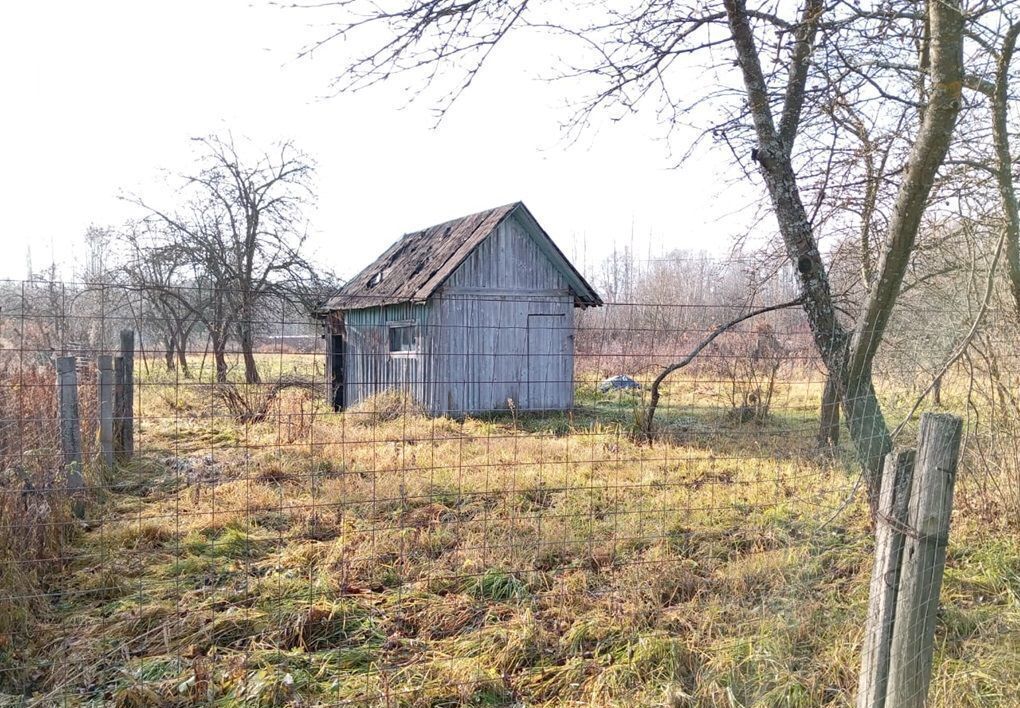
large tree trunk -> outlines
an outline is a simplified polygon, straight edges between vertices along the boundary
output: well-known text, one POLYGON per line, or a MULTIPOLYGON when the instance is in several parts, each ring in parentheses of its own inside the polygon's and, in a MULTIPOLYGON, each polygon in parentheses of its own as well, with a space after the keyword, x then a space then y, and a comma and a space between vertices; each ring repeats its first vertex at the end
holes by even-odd
POLYGON ((827 368, 838 381, 848 429, 858 457, 865 471, 869 500, 874 511, 880 486, 882 460, 893 444, 872 384, 871 365, 896 301, 935 174, 944 159, 959 110, 962 81, 962 16, 958 0, 930 0, 927 7, 931 41, 930 52, 931 94, 896 203, 896 208, 868 300, 851 338, 836 318, 829 282, 799 190, 791 157, 805 95, 805 87, 814 39, 824 8, 819 0, 809 0, 795 34, 781 119, 777 128, 770 107, 770 96, 744 0, 725 0, 725 7, 759 145, 756 153, 789 259, 796 266, 812 335, 827 368))
POLYGON ((870 369, 859 373, 851 381, 847 366, 849 335, 837 319, 826 270, 816 243, 810 221, 800 195, 791 158, 792 145, 803 100, 808 56, 821 9, 818 3, 809 3, 805 11, 805 24, 797 48, 781 124, 777 130, 769 105, 769 95, 743 1, 727 0, 725 4, 759 143, 756 159, 759 163, 789 259, 796 267, 804 300, 804 307, 815 343, 830 374, 838 384, 849 431, 860 461, 866 471, 869 499, 877 498, 881 469, 881 459, 891 443, 870 378, 870 369))
POLYGON ((253 350, 254 348, 254 337, 251 317, 250 313, 244 312, 238 325, 238 331, 239 337, 245 369, 245 381, 249 384, 257 384, 262 382, 259 373, 253 350))
POLYGON ((837 378, 831 375, 827 375, 820 406, 819 425, 817 437, 817 443, 820 450, 825 451, 832 451, 838 446, 839 440, 840 412, 840 387, 837 378))
POLYGON ((914 244, 936 175, 946 156, 962 102, 963 68, 962 48, 963 17, 958 0, 928 0, 928 20, 930 28, 930 91, 916 139, 913 145, 905 174, 900 185, 877 270, 864 310, 856 325, 850 350, 849 375, 851 380, 864 376, 870 368, 875 353, 880 345, 914 248, 914 244))
POLYGON ((191 376, 187 358, 188 336, 184 331, 179 332, 175 343, 176 353, 179 368, 182 375, 185 379, 190 379, 191 376))
POLYGON ((868 485, 869 501, 874 511, 876 506, 881 476, 881 470, 885 456, 892 450, 892 440, 875 391, 870 368, 856 379, 846 381, 842 399, 842 405, 849 434, 858 460, 864 469, 868 485))
POLYGON ((846 373, 847 388, 844 392, 844 410, 858 456, 869 472, 869 493, 872 509, 876 509, 883 457, 892 449, 892 441, 872 386, 872 364, 897 300, 936 175, 946 156, 960 109, 963 78, 963 17, 958 0, 929 0, 927 7, 930 32, 930 91, 921 123, 897 197, 875 277, 863 312, 856 324, 850 345, 846 373))

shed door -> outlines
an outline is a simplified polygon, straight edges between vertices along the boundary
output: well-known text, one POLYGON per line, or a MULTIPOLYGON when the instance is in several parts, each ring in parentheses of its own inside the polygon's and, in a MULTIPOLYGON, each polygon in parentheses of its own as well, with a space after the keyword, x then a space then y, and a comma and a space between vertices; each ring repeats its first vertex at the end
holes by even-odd
POLYGON ((329 343, 330 385, 331 403, 334 411, 344 410, 346 404, 345 397, 346 380, 345 373, 345 361, 346 355, 344 334, 331 334, 329 343))
POLYGON ((529 314, 527 324, 527 399, 525 407, 531 410, 560 410, 569 407, 572 384, 569 330, 567 318, 564 314, 529 314))

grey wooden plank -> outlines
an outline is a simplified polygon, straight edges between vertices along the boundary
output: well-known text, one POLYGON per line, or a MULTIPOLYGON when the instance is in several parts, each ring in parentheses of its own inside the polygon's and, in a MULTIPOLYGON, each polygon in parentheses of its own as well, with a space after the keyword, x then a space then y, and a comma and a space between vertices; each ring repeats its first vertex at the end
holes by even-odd
POLYGON ((905 536, 891 648, 886 705, 907 708, 922 708, 926 705, 933 660, 935 623, 944 568, 962 427, 961 418, 948 414, 924 413, 921 419, 917 456, 908 507, 907 524, 910 530, 905 536))
POLYGON ((857 708, 884 708, 887 686, 891 643, 899 581, 899 576, 911 483, 916 455, 914 450, 898 450, 887 455, 884 464, 875 534, 876 538, 874 560, 870 586, 870 597, 858 690, 857 708))

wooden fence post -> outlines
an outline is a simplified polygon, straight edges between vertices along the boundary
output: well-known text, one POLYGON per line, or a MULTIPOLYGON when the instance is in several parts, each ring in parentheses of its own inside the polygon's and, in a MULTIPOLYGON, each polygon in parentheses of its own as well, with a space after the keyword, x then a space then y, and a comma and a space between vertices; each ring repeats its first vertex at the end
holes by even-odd
POLYGON ((84 513, 84 480, 82 466, 82 445, 78 396, 76 362, 75 357, 58 357, 56 361, 59 414, 59 429, 63 467, 66 472, 67 491, 73 497, 73 509, 76 516, 81 517, 84 513))
POLYGON ((126 461, 131 459, 134 447, 133 394, 134 350, 134 330, 126 329, 121 331, 121 355, 115 359, 115 410, 114 445, 118 459, 126 461))
POLYGON ((98 360, 97 377, 99 424, 99 433, 101 456, 104 463, 108 468, 112 468, 114 461, 113 426, 114 416, 114 376, 113 357, 109 355, 99 355, 98 360))
POLYGON ((922 708, 926 703, 932 668, 934 628, 945 562, 956 473, 962 433, 962 420, 954 415, 925 413, 921 418, 917 458, 911 488, 892 638, 886 705, 897 708, 922 708))
POLYGON ((858 708, 884 708, 890 657, 890 650, 897 596, 908 504, 916 457, 914 450, 904 449, 888 453, 884 463, 876 524, 875 556, 870 587, 870 595, 857 701, 858 708))

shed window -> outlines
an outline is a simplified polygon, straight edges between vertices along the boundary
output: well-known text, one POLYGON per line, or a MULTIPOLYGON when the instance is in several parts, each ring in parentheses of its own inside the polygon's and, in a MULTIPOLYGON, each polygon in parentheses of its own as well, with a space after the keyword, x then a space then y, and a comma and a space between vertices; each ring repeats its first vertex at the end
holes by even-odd
POLYGON ((412 353, 418 351, 418 345, 416 327, 412 324, 403 324, 399 325, 391 325, 389 329, 389 351, 392 353, 412 353))

